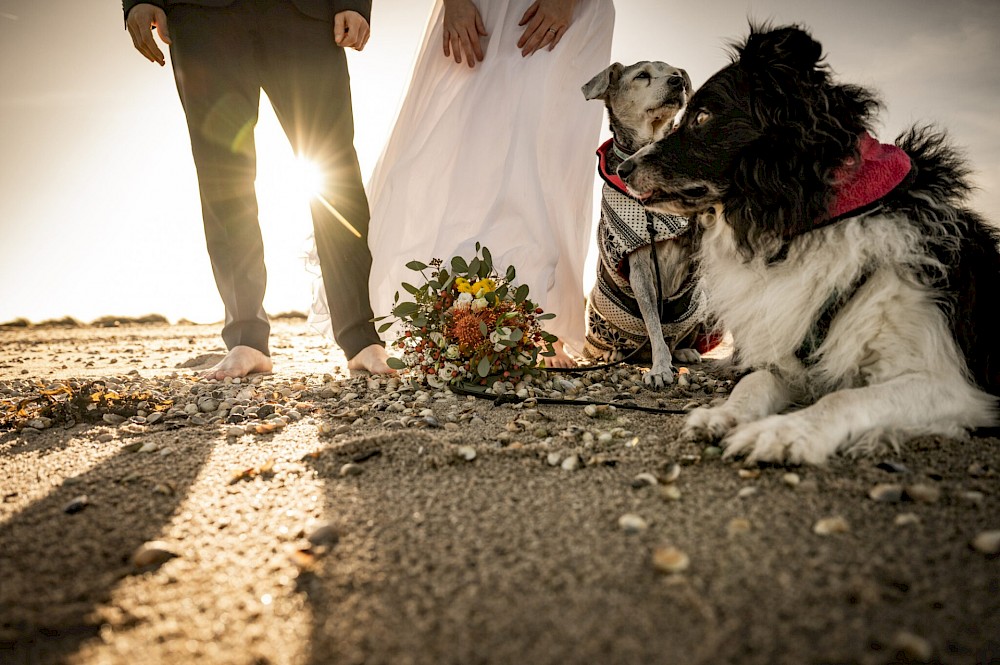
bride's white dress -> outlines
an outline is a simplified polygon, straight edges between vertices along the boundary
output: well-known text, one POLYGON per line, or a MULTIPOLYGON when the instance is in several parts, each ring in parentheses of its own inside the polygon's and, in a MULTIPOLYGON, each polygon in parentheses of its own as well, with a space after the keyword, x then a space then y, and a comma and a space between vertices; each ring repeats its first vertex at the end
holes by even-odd
MULTIPOLYGON (((404 265, 409 261, 474 255, 477 242, 489 248, 499 271, 512 264, 517 269, 517 281, 529 285, 532 300, 556 316, 545 327, 573 349, 582 349, 585 329, 583 271, 592 231, 595 150, 599 142, 603 105, 585 100, 580 87, 609 64, 614 17, 612 0, 579 0, 572 23, 555 50, 542 50, 524 59, 516 45, 524 29, 517 24, 533 0, 475 0, 490 37, 484 38, 485 60, 472 69, 444 57, 442 50, 443 4, 436 1, 395 126, 367 187, 372 212, 369 239, 373 260, 370 282, 371 305, 376 316, 390 314, 395 292, 408 299, 400 284, 423 279, 404 265)), ((331 335, 324 291, 319 289, 310 321, 331 335)))

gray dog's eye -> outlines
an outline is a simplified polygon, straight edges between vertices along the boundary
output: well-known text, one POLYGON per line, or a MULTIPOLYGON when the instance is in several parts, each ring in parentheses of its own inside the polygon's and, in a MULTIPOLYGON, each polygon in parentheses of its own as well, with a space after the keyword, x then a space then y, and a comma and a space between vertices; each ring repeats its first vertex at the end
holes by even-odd
POLYGON ((642 71, 637 74, 636 75, 633 80, 647 80, 651 78, 649 73, 645 71, 642 71))
POLYGON ((699 109, 693 117, 693 125, 698 126, 705 124, 711 117, 711 113, 703 109, 699 109))

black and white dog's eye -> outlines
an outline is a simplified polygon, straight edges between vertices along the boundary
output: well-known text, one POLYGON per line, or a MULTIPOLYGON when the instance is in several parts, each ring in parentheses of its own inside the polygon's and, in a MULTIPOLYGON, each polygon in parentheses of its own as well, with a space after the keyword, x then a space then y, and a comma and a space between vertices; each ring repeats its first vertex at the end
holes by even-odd
POLYGON ((704 124, 711 118, 711 114, 703 109, 696 112, 693 119, 693 123, 696 127, 704 124))

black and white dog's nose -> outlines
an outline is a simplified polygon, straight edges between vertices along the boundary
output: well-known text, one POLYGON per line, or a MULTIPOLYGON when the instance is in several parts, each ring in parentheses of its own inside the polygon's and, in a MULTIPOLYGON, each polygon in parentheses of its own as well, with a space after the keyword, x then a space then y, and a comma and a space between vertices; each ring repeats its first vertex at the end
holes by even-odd
POLYGON ((624 180, 627 180, 630 175, 635 171, 636 167, 635 161, 632 159, 628 159, 620 164, 617 170, 617 174, 624 180))

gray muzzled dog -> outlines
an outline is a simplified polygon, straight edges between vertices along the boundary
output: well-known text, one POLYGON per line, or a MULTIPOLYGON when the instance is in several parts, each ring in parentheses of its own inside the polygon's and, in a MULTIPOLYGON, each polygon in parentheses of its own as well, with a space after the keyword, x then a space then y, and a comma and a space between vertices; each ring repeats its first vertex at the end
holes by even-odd
POLYGON ((600 256, 597 281, 587 302, 587 335, 584 355, 608 361, 620 360, 649 340, 652 364, 642 380, 657 389, 673 382, 672 357, 682 362, 700 362, 700 352, 690 347, 704 330, 705 297, 694 277, 692 259, 697 233, 687 218, 648 211, 628 191, 616 172, 618 165, 641 148, 662 138, 669 131, 692 91, 688 73, 666 63, 642 61, 627 67, 615 62, 581 88, 587 100, 599 99, 605 101, 613 138, 599 148, 599 171, 604 181, 598 237, 600 256))

